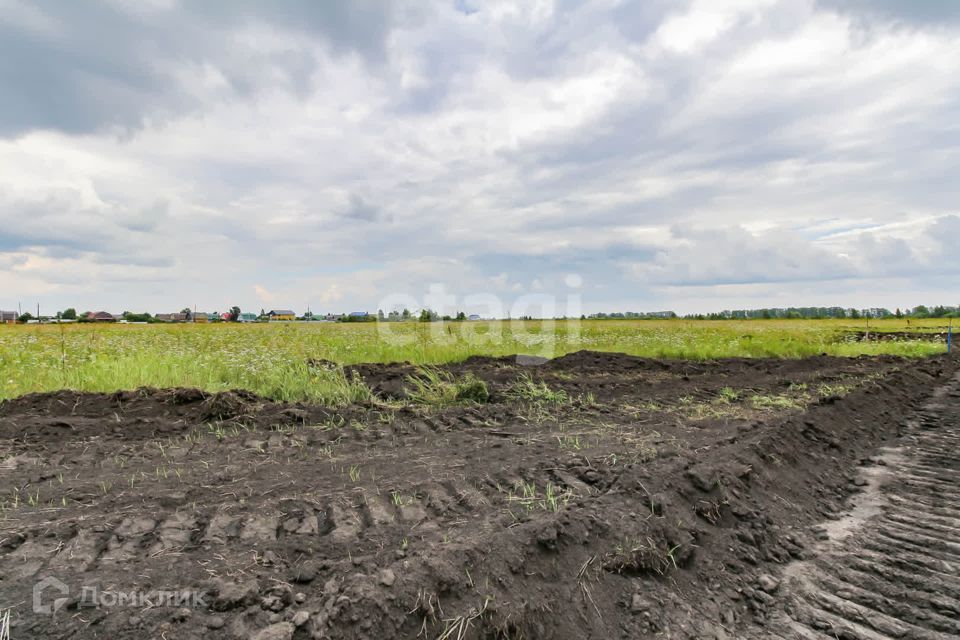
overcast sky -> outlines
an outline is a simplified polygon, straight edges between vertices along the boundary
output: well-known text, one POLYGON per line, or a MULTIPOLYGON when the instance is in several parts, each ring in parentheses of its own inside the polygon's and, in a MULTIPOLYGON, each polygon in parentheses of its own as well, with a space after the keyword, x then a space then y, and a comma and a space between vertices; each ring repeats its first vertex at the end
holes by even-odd
POLYGON ((278 308, 319 311, 375 310, 388 295, 423 300, 430 284, 443 284, 452 296, 494 294, 508 306, 524 295, 582 296, 584 311, 675 309, 679 312, 790 305, 908 306, 960 301, 960 1, 910 0, 491 1, 383 2, 113 0, 98 2, 0 0, 0 308, 85 309, 170 311, 193 305, 206 310, 278 308))

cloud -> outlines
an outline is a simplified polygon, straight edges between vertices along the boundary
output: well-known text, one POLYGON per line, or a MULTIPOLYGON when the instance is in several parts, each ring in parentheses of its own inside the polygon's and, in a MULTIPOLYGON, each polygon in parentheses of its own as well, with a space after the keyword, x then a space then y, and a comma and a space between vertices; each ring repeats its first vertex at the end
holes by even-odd
POLYGON ((300 2, 216 4, 167 2, 25 3, 0 0, 0 79, 7 91, 0 107, 0 296, 43 299, 44 305, 166 309, 274 305, 372 309, 393 293, 421 298, 437 282, 459 297, 485 292, 506 299, 534 292, 567 296, 566 276, 579 275, 585 310, 766 306, 765 296, 819 304, 817 296, 849 296, 849 304, 953 302, 957 264, 948 239, 956 237, 960 179, 960 27, 947 4, 796 0, 757 2, 513 2, 393 4, 300 2))
POLYGON ((866 19, 892 20, 902 24, 927 27, 960 22, 960 6, 950 0, 913 0, 909 2, 902 2, 898 0, 818 0, 818 5, 824 8, 846 13, 866 19))
POLYGON ((827 283, 833 281, 873 281, 886 278, 945 276, 960 273, 960 258, 953 249, 952 239, 960 229, 960 216, 948 215, 907 226, 881 227, 829 235, 814 239, 778 228, 754 232, 742 227, 693 230, 673 227, 669 241, 649 259, 628 264, 628 272, 632 277, 654 286, 690 287, 808 283, 827 283))
POLYGON ((305 96, 313 92, 312 78, 326 51, 336 57, 357 55, 373 64, 381 63, 395 16, 391 7, 372 0, 344 3, 317 3, 304 0, 283 0, 267 5, 257 2, 236 2, 227 7, 213 3, 135 3, 96 2, 80 5, 45 2, 28 5, 15 0, 0 5, 0 70, 7 96, 0 104, 0 136, 42 129, 57 129, 72 133, 144 127, 154 120, 168 121, 188 112, 208 112, 214 102, 257 98, 260 92, 278 86, 305 96))

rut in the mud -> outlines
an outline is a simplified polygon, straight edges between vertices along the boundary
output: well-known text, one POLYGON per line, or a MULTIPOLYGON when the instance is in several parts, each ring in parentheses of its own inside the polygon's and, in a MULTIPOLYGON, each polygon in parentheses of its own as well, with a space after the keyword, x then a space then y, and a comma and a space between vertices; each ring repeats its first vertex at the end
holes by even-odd
POLYGON ((882 465, 871 469, 867 492, 857 500, 855 509, 839 520, 826 523, 822 531, 825 539, 812 559, 786 567, 787 580, 781 591, 784 611, 755 636, 824 640, 839 638, 854 640, 943 640, 960 637, 960 456, 960 376, 949 385, 938 390, 935 398, 907 423, 905 433, 892 449, 876 460, 882 465))

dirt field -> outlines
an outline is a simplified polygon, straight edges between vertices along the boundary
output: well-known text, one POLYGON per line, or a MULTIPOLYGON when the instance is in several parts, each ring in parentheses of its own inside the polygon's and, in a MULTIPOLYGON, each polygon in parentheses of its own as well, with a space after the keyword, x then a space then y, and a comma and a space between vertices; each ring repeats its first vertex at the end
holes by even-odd
POLYGON ((945 638, 960 635, 956 492, 921 513, 911 511, 925 489, 955 487, 958 414, 956 361, 944 356, 915 360, 888 357, 728 360, 695 364, 580 351, 548 362, 478 357, 437 371, 438 380, 484 380, 490 396, 484 402, 443 404, 409 382, 417 370, 407 365, 360 365, 350 369, 373 389, 379 400, 342 409, 268 402, 251 394, 149 389, 107 395, 66 392, 25 396, 0 404, 0 608, 11 608, 11 638, 475 638, 945 638), (854 580, 835 558, 849 559, 852 573, 899 554, 884 578, 846 598, 837 582, 854 580), (890 601, 914 599, 898 628, 865 613, 887 607, 890 601), (900 522, 861 532, 870 517, 890 504, 900 505, 900 522), (884 494, 877 467, 909 475, 900 494, 884 494), (124 595, 189 591, 196 598, 135 600, 124 595), (52 612, 35 612, 34 587, 50 576, 40 603, 52 612), (923 440, 923 424, 943 429, 923 440), (922 586, 925 573, 936 577, 936 588, 922 586), (87 606, 95 588, 102 607, 87 606))

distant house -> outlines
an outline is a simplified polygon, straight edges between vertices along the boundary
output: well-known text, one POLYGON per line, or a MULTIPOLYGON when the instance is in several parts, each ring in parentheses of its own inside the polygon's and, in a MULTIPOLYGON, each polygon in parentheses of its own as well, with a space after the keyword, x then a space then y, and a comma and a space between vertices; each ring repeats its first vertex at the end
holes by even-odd
POLYGON ((219 315, 220 319, 226 321, 230 321, 231 319, 231 313, 229 312, 224 312, 219 315))
POLYGON ((290 310, 285 310, 282 309, 278 310, 271 310, 268 314, 271 321, 292 321, 296 319, 296 315, 294 311, 290 310))
POLYGON ((328 322, 337 322, 343 318, 343 314, 334 314, 330 313, 323 316, 322 320, 328 322))
POLYGON ((369 316, 369 313, 365 311, 356 311, 349 313, 350 317, 361 318, 365 318, 369 316))
POLYGON ((255 322, 259 318, 258 314, 249 312, 243 312, 239 314, 238 319, 239 322, 255 322))
POLYGON ((208 323, 210 314, 203 312, 194 312, 192 316, 192 322, 197 323, 208 323))
POLYGON ((470 314, 467 319, 470 321, 477 321, 481 319, 481 317, 477 314, 470 314))
POLYGON ((117 321, 117 317, 110 313, 103 311, 97 312, 89 312, 87 315, 87 319, 92 321, 99 322, 113 322, 117 321))
POLYGON ((16 323, 17 317, 17 312, 13 311, 4 311, 0 310, 0 324, 12 324, 16 323))
POLYGON ((169 313, 165 314, 156 314, 155 319, 161 322, 186 322, 187 318, 186 314, 182 313, 169 313))

